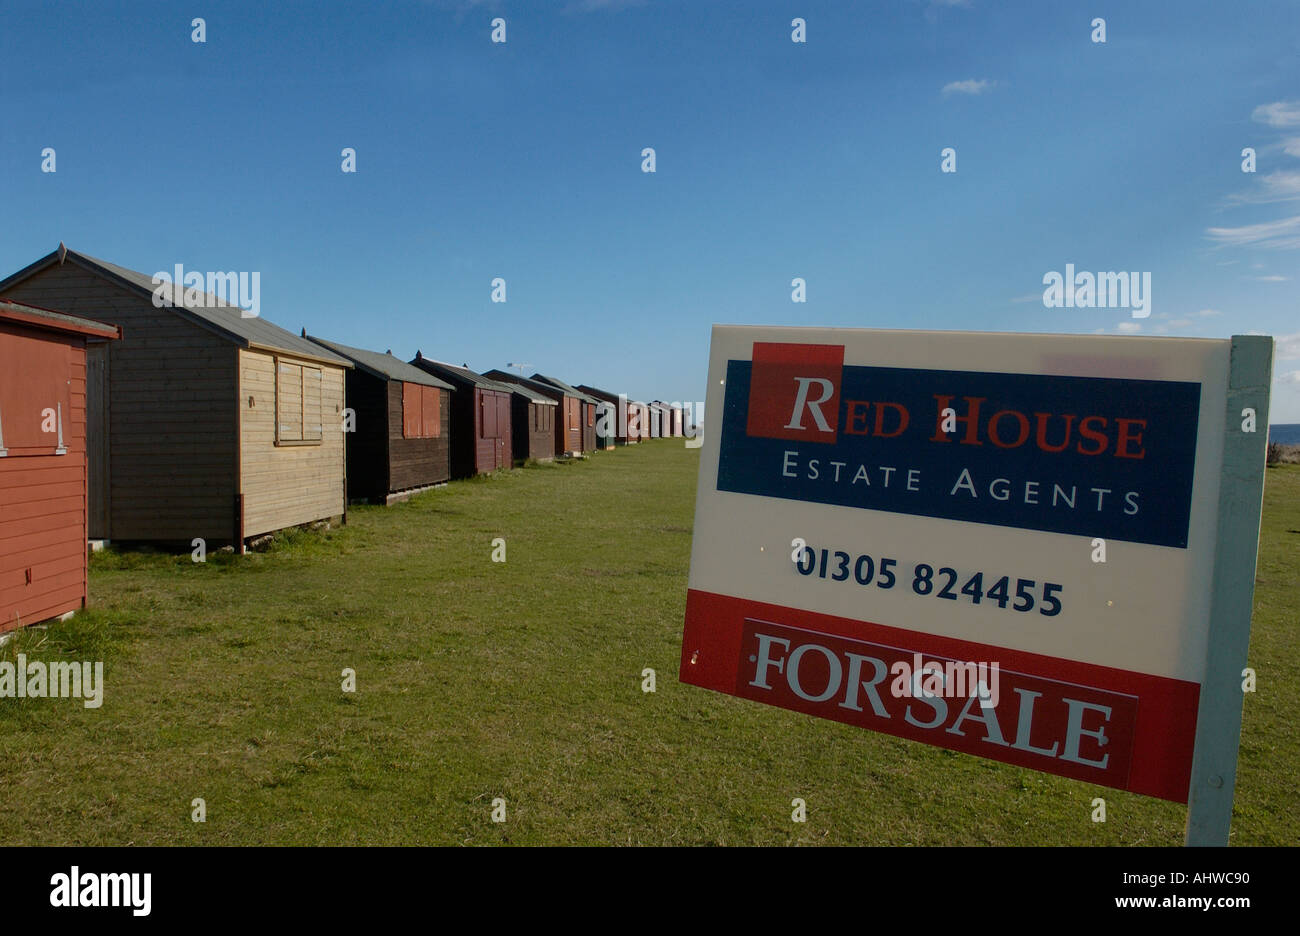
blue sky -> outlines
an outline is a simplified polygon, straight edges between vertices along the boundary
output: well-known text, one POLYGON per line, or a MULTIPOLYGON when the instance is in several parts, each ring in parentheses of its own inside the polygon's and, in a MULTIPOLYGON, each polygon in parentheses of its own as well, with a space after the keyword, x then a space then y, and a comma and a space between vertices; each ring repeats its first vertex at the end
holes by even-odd
POLYGON ((646 399, 703 400, 712 322, 1221 337, 1255 330, 1280 337, 1272 422, 1300 422, 1300 5, 1293 2, 872 2, 432 2, 267 4, 234 2, 41 4, 8 0, 1 9, 0 270, 7 275, 66 241, 69 247, 148 273, 172 268, 261 271, 261 314, 282 326, 409 357, 416 352, 485 370, 509 363, 646 399), (1044 308, 1042 276, 1070 264, 1084 271, 1150 271, 1152 316, 1134 321, 1124 309, 1044 308), (489 41, 493 17, 507 19, 507 43, 489 41), (791 278, 807 280, 807 303, 791 303, 791 278), (940 173, 942 148, 956 149, 957 173, 940 173), (508 302, 490 302, 492 278, 506 279, 508 302), (792 18, 807 20, 807 43, 791 43, 792 18), (357 173, 341 172, 342 148, 357 149, 357 173), (206 18, 206 44, 191 42, 192 17, 206 18), (1242 148, 1256 148, 1257 172, 1242 173, 1242 148), (641 172, 642 148, 656 149, 657 172, 641 172), (56 149, 57 172, 41 172, 43 148, 56 149), (1093 18, 1106 18, 1106 43, 1091 41, 1093 18))

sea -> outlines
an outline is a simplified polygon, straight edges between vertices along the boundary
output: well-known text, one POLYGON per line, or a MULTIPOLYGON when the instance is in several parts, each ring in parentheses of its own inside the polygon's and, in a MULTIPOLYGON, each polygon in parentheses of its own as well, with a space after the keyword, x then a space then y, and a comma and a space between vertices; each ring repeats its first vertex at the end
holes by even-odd
POLYGON ((1269 442, 1291 445, 1300 445, 1300 424, 1275 424, 1269 426, 1269 442))

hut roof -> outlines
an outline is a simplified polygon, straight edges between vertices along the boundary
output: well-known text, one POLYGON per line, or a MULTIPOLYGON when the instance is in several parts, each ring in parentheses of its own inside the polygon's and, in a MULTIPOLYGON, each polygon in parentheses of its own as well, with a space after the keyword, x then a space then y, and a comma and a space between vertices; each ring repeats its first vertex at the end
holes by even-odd
POLYGON ((275 325, 261 316, 245 316, 243 309, 225 303, 210 293, 203 293, 203 303, 184 303, 184 284, 155 283, 153 277, 68 249, 61 243, 56 250, 25 268, 0 281, 0 294, 9 287, 51 266, 71 261, 108 279, 139 295, 152 299, 157 289, 163 289, 164 305, 178 314, 244 347, 281 352, 345 367, 352 367, 349 361, 308 340, 275 325))
POLYGON ((304 333, 304 337, 338 354, 351 360, 358 369, 385 380, 394 380, 453 390, 453 386, 434 375, 399 359, 390 354, 355 348, 304 333))
POLYGON ((566 383, 557 379, 540 374, 533 374, 532 379, 548 383, 560 389, 565 393, 579 398, 585 402, 595 405, 599 405, 602 401, 597 399, 566 383))
POLYGON ((513 392, 512 387, 491 379, 470 370, 466 367, 454 365, 424 357, 418 349, 416 356, 410 363, 417 367, 427 367, 439 376, 452 381, 501 392, 513 392))
POLYGON ((26 324, 95 337, 112 338, 121 338, 120 327, 37 307, 0 299, 0 319, 21 324, 26 324))
POLYGON ((518 393, 533 402, 554 405, 559 405, 554 397, 547 395, 547 391, 554 391, 558 389, 521 376, 497 369, 492 369, 483 375, 509 386, 512 391, 518 393))

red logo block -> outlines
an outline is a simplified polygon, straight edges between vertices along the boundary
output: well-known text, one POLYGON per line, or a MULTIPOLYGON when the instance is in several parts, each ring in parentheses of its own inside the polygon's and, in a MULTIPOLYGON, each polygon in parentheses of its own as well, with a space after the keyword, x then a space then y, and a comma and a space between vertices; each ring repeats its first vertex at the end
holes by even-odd
POLYGON ((749 436, 834 444, 836 440, 844 346, 755 342, 753 346, 750 390, 746 432, 749 436))

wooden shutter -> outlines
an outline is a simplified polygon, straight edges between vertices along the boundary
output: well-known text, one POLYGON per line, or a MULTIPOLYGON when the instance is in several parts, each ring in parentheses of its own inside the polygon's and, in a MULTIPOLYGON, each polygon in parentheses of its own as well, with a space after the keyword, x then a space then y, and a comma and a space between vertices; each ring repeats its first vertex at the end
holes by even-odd
POLYGON ((587 412, 587 426, 590 427, 594 426, 594 419, 595 407, 590 404, 584 404, 587 412))
POLYGON ((303 418, 302 365, 279 362, 277 368, 277 381, 276 404, 277 440, 284 442, 303 441, 303 418))
POLYGON ((302 370, 302 394, 303 400, 302 423, 302 437, 304 441, 321 441, 323 432, 322 410, 323 380, 323 371, 319 368, 304 366, 302 370))
POLYGON ((440 390, 435 387, 424 386, 420 387, 422 400, 421 409, 422 415, 420 433, 420 438, 437 438, 440 434, 440 390))
POLYGON ((8 456, 53 454, 60 443, 60 419, 64 444, 70 439, 70 390, 69 386, 70 350, 66 341, 40 336, 6 332, 0 335, 0 448, 7 451, 8 456))
POLYGON ((402 430, 403 438, 411 439, 420 437, 422 425, 422 387, 417 384, 403 382, 402 390, 403 396, 402 430))

